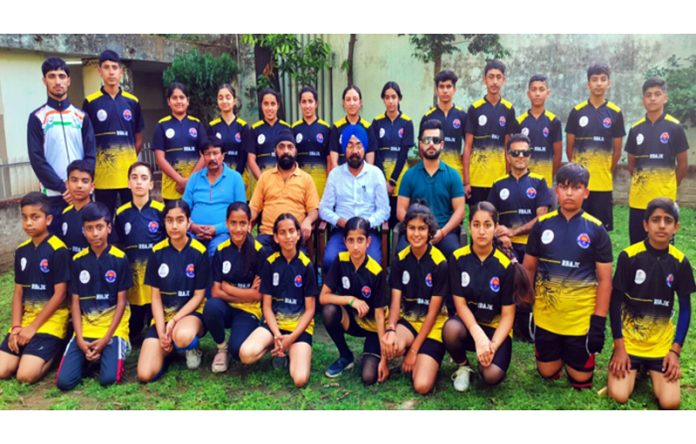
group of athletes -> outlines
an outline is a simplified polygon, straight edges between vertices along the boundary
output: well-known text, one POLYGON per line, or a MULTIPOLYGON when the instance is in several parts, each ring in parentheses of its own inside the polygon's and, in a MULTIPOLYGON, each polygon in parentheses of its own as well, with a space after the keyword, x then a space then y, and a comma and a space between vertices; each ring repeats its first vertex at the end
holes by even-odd
MULTIPOLYGON (((62 352, 55 382, 64 391, 79 385, 88 363, 98 364, 101 385, 120 382, 131 343, 141 345, 136 374, 142 383, 159 379, 177 354, 183 354, 190 369, 201 365, 200 339, 208 330, 218 346, 211 370, 226 372, 230 358, 249 366, 271 352, 274 366, 288 367, 293 383, 300 388, 309 382, 315 313, 320 310, 323 323, 342 356, 326 370, 331 378, 354 366, 344 334, 365 338, 360 368, 366 385, 387 380, 391 361, 399 357, 418 394, 431 392, 446 352, 458 366, 452 377, 456 391, 468 390, 472 367, 467 352, 474 352, 481 382, 491 386, 503 381, 511 362, 513 334, 534 342, 538 373, 545 379, 558 379, 564 369, 573 388, 592 387, 596 355, 604 346, 607 315, 614 341, 607 383, 609 396, 623 403, 629 399, 639 370, 649 371, 660 408, 677 408, 680 403, 680 355, 690 321, 690 294, 696 289, 689 261, 673 242, 680 223, 675 191, 686 173, 688 143, 680 123, 664 111, 667 98, 665 81, 652 77, 642 86, 646 115, 632 126, 625 145, 632 179, 629 197, 631 245, 620 253, 612 280, 612 173, 620 157, 625 131, 621 109, 605 97, 611 84, 608 66, 592 65, 587 72, 589 99, 572 108, 566 126, 568 163, 561 167, 561 121, 544 107, 550 91, 546 77, 534 74, 528 83, 529 110, 518 117, 511 103, 500 96, 507 69, 498 59, 486 63, 483 78, 487 93, 466 111, 453 103, 458 76, 446 69, 434 78, 439 103, 423 115, 417 141, 422 160, 438 158, 459 173, 469 209, 470 242, 447 255, 437 248, 438 224, 428 201, 413 200, 400 222, 408 245, 390 257, 389 271, 367 254, 372 226, 362 217, 349 218, 343 230, 346 249, 327 271, 319 289, 313 260, 303 248, 300 221, 290 213, 282 213, 273 224, 274 251, 269 251, 252 237, 252 211, 244 201, 229 204, 224 222, 230 234, 209 259, 206 248, 191 231, 191 208, 181 197, 191 173, 206 166, 200 152, 217 139, 229 166, 243 175, 248 197, 263 171, 276 166, 275 145, 284 127, 293 130, 298 166, 310 173, 321 196, 328 172, 345 162, 343 134, 353 125, 366 131, 365 160, 382 169, 394 211, 414 140, 414 123, 401 109, 402 94, 397 82, 386 82, 381 94, 386 111, 370 123, 361 117, 362 96, 358 86, 348 85, 342 96, 346 116, 330 125, 317 117, 318 93, 306 86, 298 94, 303 118, 291 125, 278 118, 281 94, 267 88, 258 94, 262 119, 250 126, 236 114, 236 90, 227 83, 216 94, 220 116, 206 126, 188 113, 189 94, 184 84, 172 83, 166 92, 171 114, 157 122, 152 144, 162 175, 162 203, 151 198, 154 185, 152 166, 136 160, 142 144, 142 118, 137 98, 121 89, 122 64, 116 53, 107 49, 100 57, 99 71, 105 87, 85 100, 82 116, 96 135, 96 169, 87 155, 67 165, 61 199, 70 204, 56 212, 49 192, 31 192, 20 201, 23 227, 29 238, 16 249, 12 325, 0 348, 0 377, 32 383, 42 378, 62 352), (671 319, 677 305, 680 311, 676 326, 671 319), (438 120, 437 129, 423 123, 438 120)), ((45 79, 68 68, 57 64, 43 71, 50 101, 60 99, 45 79)))

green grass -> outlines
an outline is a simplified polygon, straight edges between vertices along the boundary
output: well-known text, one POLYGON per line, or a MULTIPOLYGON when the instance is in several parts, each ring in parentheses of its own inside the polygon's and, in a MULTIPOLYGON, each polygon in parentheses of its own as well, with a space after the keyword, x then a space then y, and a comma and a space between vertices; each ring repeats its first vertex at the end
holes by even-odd
MULTIPOLYGON (((209 369, 215 346, 209 335, 203 339, 204 361, 199 370, 189 371, 182 360, 175 362, 162 380, 148 385, 140 385, 135 378, 137 350, 130 355, 127 361, 124 384, 103 389, 95 378, 89 376, 74 392, 62 393, 54 386, 55 368, 39 383, 30 387, 13 381, 0 381, 0 409, 56 409, 61 410, 106 409, 136 410, 149 409, 302 409, 538 409, 558 410, 569 409, 657 409, 648 376, 640 378, 635 392, 628 404, 621 406, 596 392, 606 385, 607 367, 611 351, 611 341, 608 329, 604 352, 598 357, 594 389, 577 391, 570 388, 565 378, 551 383, 544 382, 537 376, 532 345, 514 342, 511 366, 505 381, 497 387, 487 388, 474 379, 471 389, 463 394, 453 390, 449 377, 456 368, 446 356, 434 392, 427 396, 420 396, 413 391, 408 378, 396 369, 384 384, 367 387, 361 383, 357 369, 333 381, 323 376, 324 369, 338 356, 323 327, 318 326, 315 341, 311 380, 305 389, 295 389, 286 370, 274 370, 268 358, 249 368, 235 363, 226 374, 212 374, 209 369)), ((682 409, 696 409, 696 353, 692 346, 696 341, 692 328, 682 353, 682 409)), ((682 209, 682 230, 677 237, 677 245, 689 257, 696 259, 696 210, 682 209)), ((4 329, 9 325, 13 279, 12 272, 0 276, 0 325, 4 329)), ((627 244, 627 207, 615 206, 615 231, 611 234, 615 257, 627 244)), ((362 342, 349 337, 349 344, 357 356, 361 350, 362 342)))

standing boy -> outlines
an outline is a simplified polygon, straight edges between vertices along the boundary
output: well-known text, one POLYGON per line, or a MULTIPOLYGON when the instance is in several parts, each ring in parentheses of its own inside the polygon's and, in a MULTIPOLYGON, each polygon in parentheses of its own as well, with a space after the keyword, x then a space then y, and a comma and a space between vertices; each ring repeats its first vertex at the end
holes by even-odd
POLYGON ((72 203, 63 210, 60 231, 60 236, 73 254, 78 253, 89 245, 83 233, 82 211, 91 201, 91 194, 94 188, 94 175, 93 171, 85 160, 75 160, 67 168, 68 181, 67 179, 67 190, 71 198, 72 203))

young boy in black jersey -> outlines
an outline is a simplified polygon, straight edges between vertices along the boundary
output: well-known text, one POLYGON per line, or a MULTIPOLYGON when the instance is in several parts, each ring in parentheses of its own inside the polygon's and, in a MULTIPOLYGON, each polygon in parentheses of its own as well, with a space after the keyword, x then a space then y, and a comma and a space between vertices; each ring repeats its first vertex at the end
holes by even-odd
POLYGON ((71 200, 69 206, 64 209, 62 215, 63 221, 60 228, 61 238, 65 243, 73 254, 77 253, 88 246, 88 244, 83 233, 82 214, 83 208, 91 202, 91 194, 94 189, 94 172, 85 160, 75 160, 68 165, 67 170, 68 179, 67 184, 67 190, 71 200))
POLYGON ((679 228, 679 209, 672 200, 665 198, 655 198, 648 205, 642 222, 648 238, 632 245, 620 253, 614 278, 610 309, 612 334, 614 338, 614 351, 609 365, 608 384, 608 395, 619 403, 626 403, 633 391, 637 374, 641 367, 650 374, 654 393, 661 409, 677 409, 680 404, 680 381, 681 371, 680 356, 689 325, 691 312, 690 295, 696 290, 691 265, 685 255, 669 242, 679 228), (678 299, 679 314, 676 329, 671 319, 674 311, 675 293, 678 299))
POLYGON ((22 218, 22 227, 30 238, 19 245, 15 253, 15 283, 12 304, 12 327, 0 346, 0 379, 7 379, 15 375, 18 381, 26 383, 34 383, 41 379, 49 369, 54 359, 62 350, 67 329, 68 311, 64 303, 69 277, 70 254, 63 242, 47 230, 52 220, 49 198, 38 192, 31 192, 22 198, 20 203, 22 218))

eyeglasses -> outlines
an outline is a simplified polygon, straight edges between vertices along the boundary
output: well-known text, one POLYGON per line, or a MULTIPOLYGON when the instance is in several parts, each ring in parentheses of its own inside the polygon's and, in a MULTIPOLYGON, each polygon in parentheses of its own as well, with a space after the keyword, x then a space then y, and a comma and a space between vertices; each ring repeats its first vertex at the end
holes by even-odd
POLYGON ((510 150, 509 153, 511 157, 530 157, 532 153, 531 154, 531 150, 510 150))
POLYGON ((432 143, 433 144, 437 144, 442 143, 443 139, 437 136, 426 136, 421 138, 422 143, 427 145, 432 143))

